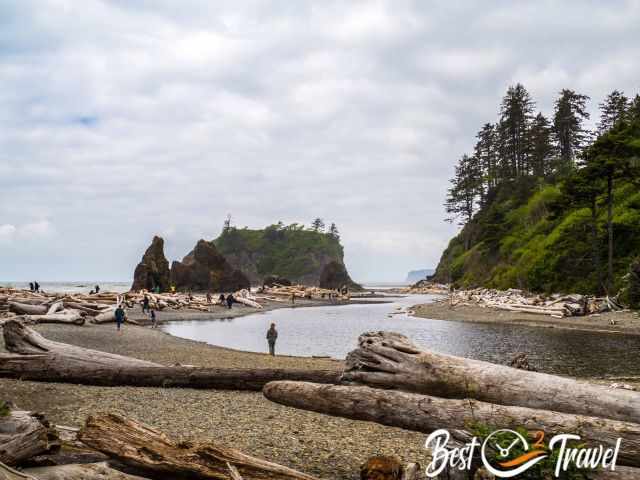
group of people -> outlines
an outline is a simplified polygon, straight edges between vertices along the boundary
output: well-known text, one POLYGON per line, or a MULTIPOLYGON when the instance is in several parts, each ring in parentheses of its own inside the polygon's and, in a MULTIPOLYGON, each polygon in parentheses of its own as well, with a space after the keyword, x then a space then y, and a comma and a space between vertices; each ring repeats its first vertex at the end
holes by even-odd
POLYGON ((40 286, 38 282, 37 281, 35 282, 31 282, 29 283, 30 289, 31 292, 38 293, 40 292, 40 286))

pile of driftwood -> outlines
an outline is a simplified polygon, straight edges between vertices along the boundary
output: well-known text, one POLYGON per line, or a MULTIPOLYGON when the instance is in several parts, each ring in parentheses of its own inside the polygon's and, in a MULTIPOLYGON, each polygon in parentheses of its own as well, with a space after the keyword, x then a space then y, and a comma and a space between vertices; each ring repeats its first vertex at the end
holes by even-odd
POLYGON ((436 294, 443 295, 448 293, 449 289, 448 285, 430 282, 426 280, 421 280, 416 283, 408 287, 404 287, 399 289, 395 289, 398 293, 409 294, 436 294))
POLYGON ((272 286, 263 286, 259 292, 265 296, 263 298, 277 300, 284 300, 293 298, 312 299, 333 299, 346 300, 351 298, 347 290, 344 294, 342 291, 326 289, 318 287, 299 285, 294 285, 288 286, 276 284, 272 286))
POLYGON ((510 289, 505 291, 482 288, 468 290, 462 290, 451 292, 449 300, 452 306, 463 305, 474 305, 478 306, 518 312, 548 315, 559 318, 571 316, 581 316, 619 310, 623 307, 610 297, 599 297, 576 294, 555 294, 551 295, 533 294, 528 294, 522 290, 516 289, 510 289))

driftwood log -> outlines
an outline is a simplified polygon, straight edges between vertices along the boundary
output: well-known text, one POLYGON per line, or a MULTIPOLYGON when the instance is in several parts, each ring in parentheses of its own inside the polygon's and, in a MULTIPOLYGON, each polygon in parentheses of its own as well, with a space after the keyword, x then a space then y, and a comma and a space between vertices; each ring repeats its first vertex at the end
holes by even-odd
POLYGON ((59 445, 56 433, 43 416, 30 412, 11 409, 8 414, 0 417, 0 462, 9 465, 13 465, 37 455, 57 449, 59 445))
POLYGON ((77 312, 66 312, 62 313, 56 313, 40 315, 23 315, 14 319, 21 320, 28 324, 43 324, 47 323, 58 324, 84 325, 85 321, 84 317, 77 312))
POLYGON ((44 315, 48 312, 49 307, 45 305, 37 305, 25 303, 18 302, 14 302, 10 301, 8 303, 10 311, 18 314, 33 315, 44 315))
POLYGON ((368 332, 358 338, 359 347, 348 354, 346 368, 342 378, 343 382, 353 384, 362 384, 374 387, 401 390, 447 398, 473 398, 485 402, 591 416, 640 423, 640 393, 618 389, 609 389, 563 377, 511 368, 486 362, 420 350, 405 336, 390 332, 368 332))
POLYGON ((478 424, 500 428, 515 428, 523 427, 531 431, 543 431, 548 436, 570 432, 581 436, 583 442, 593 446, 615 447, 618 437, 622 439, 618 461, 620 465, 640 467, 640 424, 519 407, 496 405, 468 399, 463 400, 445 399, 419 394, 363 387, 322 385, 300 382, 273 382, 265 386, 263 392, 266 398, 278 403, 302 409, 359 420, 364 420, 426 433, 441 429, 449 430, 453 438, 463 442, 468 440, 468 430, 471 425, 478 424))
POLYGON ((79 439, 88 446, 92 447, 121 462, 146 472, 163 475, 167 478, 183 477, 205 479, 229 479, 228 464, 234 465, 244 480, 262 479, 285 480, 314 480, 314 477, 274 463, 245 454, 237 450, 209 442, 204 443, 174 442, 162 433, 150 427, 114 414, 103 414, 89 417, 84 428, 79 432, 79 439))
POLYGON ((147 480, 146 477, 137 476, 124 473, 111 467, 105 461, 100 463, 74 464, 24 469, 24 473, 28 475, 35 480, 147 480))
POLYGON ((340 372, 332 370, 204 368, 198 367, 164 366, 151 362, 50 341, 32 329, 14 320, 10 320, 4 324, 5 345, 10 354, 0 354, 0 377, 18 378, 28 380, 107 386, 177 387, 188 388, 247 390, 260 391, 265 384, 271 381, 282 380, 307 381, 318 383, 339 383, 340 372))

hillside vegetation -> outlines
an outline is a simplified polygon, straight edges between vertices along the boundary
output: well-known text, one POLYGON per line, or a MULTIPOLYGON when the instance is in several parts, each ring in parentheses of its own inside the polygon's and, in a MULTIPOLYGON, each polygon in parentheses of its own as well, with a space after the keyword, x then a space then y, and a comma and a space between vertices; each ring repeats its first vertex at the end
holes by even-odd
MULTIPOLYGON (((286 225, 279 223, 260 229, 237 228, 227 225, 219 237, 213 241, 217 248, 234 267, 244 272, 250 279, 253 284, 259 284, 268 276, 283 277, 295 283, 318 285, 327 265, 332 272, 336 270, 336 266, 344 268, 344 253, 337 230, 334 225, 326 234, 319 225, 308 228, 298 224, 286 225)), ((344 269, 345 283, 354 285, 344 269)))
POLYGON ((473 154, 461 157, 445 204, 451 220, 458 220, 463 227, 442 255, 434 279, 441 282, 451 282, 460 287, 484 286, 504 289, 512 287, 544 292, 616 293, 622 289, 627 297, 638 289, 632 284, 637 278, 631 265, 640 254, 640 96, 631 101, 619 92, 614 91, 600 107, 602 112, 597 132, 588 132, 582 125, 589 116, 585 107, 588 97, 563 89, 555 105, 553 120, 549 121, 540 113, 534 116, 534 103, 522 85, 510 88, 502 103, 498 123, 485 125, 478 135, 478 142, 473 154))

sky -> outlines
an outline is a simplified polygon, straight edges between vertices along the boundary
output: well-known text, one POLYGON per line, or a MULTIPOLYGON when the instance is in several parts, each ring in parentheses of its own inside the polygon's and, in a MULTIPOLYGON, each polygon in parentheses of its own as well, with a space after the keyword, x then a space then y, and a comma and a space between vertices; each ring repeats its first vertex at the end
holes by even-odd
POLYGON ((237 227, 259 228, 277 222, 309 224, 316 216, 338 225, 345 250, 345 261, 353 278, 360 281, 403 281, 408 270, 434 267, 457 226, 444 223, 443 200, 458 157, 472 149, 480 125, 496 119, 499 102, 509 85, 522 82, 545 114, 550 114, 559 89, 570 88, 590 96, 592 116, 606 94, 617 88, 632 96, 640 91, 640 1, 425 2, 421 1, 190 1, 0 0, 0 280, 128 280, 154 233, 164 237, 168 259, 181 259, 200 238, 216 238, 228 213, 237 227))

